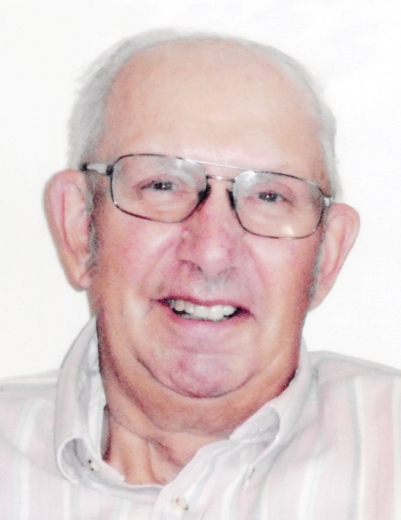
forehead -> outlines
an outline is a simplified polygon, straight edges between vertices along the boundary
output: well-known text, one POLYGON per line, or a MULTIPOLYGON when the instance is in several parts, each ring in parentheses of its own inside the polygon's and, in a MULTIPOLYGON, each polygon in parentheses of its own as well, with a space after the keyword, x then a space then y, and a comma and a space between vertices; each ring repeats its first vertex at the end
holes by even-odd
POLYGON ((291 73, 277 63, 265 53, 228 41, 167 42, 137 54, 124 66, 117 76, 108 99, 105 114, 105 132, 99 151, 103 157, 111 160, 125 153, 148 152, 187 156, 196 159, 264 169, 278 169, 317 180, 324 170, 323 156, 319 138, 320 127, 314 113, 314 105, 305 88, 291 77, 291 73))

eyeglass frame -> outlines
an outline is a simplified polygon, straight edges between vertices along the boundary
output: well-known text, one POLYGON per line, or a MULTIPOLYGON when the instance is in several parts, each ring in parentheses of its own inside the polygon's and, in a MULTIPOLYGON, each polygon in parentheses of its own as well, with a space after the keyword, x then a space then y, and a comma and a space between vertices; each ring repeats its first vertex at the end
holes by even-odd
POLYGON ((317 188, 320 192, 322 196, 322 208, 319 219, 313 230, 306 235, 298 237, 283 237, 262 235, 249 230, 243 225, 236 209, 232 194, 232 190, 228 191, 230 205, 233 210, 240 225, 247 232, 260 237, 278 239, 288 239, 295 240, 309 237, 316 232, 322 222, 324 213, 334 202, 334 195, 327 195, 316 182, 290 174, 279 172, 262 170, 250 168, 245 168, 217 163, 195 160, 178 156, 150 153, 133 153, 120 156, 111 164, 92 162, 83 162, 79 168, 82 173, 94 172, 109 177, 110 181, 110 192, 113 203, 120 211, 131 216, 155 222, 170 223, 175 223, 182 222, 189 218, 198 208, 203 203, 208 199, 211 189, 208 179, 229 181, 234 185, 238 177, 242 174, 249 171, 256 173, 272 174, 301 181, 317 188), (206 187, 204 191, 200 193, 199 201, 190 213, 182 219, 177 221, 169 222, 154 219, 140 215, 135 214, 121 208, 115 200, 113 190, 113 175, 116 164, 121 160, 128 157, 137 157, 139 156, 168 158, 182 160, 200 166, 205 172, 206 187), (232 169, 241 171, 233 178, 219 176, 209 175, 203 165, 221 167, 232 169))

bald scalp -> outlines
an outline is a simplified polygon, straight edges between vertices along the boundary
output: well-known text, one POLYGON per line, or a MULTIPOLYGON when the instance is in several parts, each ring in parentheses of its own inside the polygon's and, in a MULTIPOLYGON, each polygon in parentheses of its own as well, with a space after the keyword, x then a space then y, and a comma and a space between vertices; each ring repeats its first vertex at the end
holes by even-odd
MULTIPOLYGON (((97 158, 107 162, 112 161, 126 149, 119 144, 126 138, 127 128, 130 128, 130 142, 141 143, 138 129, 147 126, 152 127, 154 119, 161 112, 165 113, 165 128, 160 129, 160 120, 157 127, 168 135, 171 127, 181 116, 186 125, 181 141, 177 141, 177 149, 165 149, 160 143, 160 148, 152 151, 180 156, 181 144, 190 143, 195 149, 199 135, 192 137, 190 130, 192 125, 197 132, 200 124, 204 125, 204 135, 210 136, 212 153, 214 132, 230 134, 230 129, 235 125, 246 129, 248 143, 240 142, 249 152, 245 163, 232 162, 237 166, 263 169, 267 165, 255 155, 254 142, 264 130, 255 124, 261 114, 277 124, 285 117, 291 122, 287 135, 297 132, 299 144, 299 155, 303 154, 310 143, 319 141, 320 126, 314 101, 306 87, 293 79, 290 72, 285 70, 264 52, 260 53, 231 41, 179 41, 164 43, 137 53, 118 73, 110 91, 104 113, 104 133, 96 151, 97 158), (132 129, 132 107, 134 107, 136 126, 132 129), (208 123, 207 119, 211 114, 213 119, 208 123)), ((323 152, 318 146, 313 151, 315 180, 328 190, 323 152)), ((225 151, 237 146, 232 135, 224 145, 225 151)), ((192 156, 193 159, 221 160, 220 149, 215 157, 192 156)), ((235 150, 231 152, 235 158, 235 150)))
MULTIPOLYGON (((181 59, 179 67, 190 70, 193 65, 190 52, 201 47, 205 53, 197 55, 197 66, 206 75, 219 66, 222 78, 227 67, 236 67, 238 71, 238 84, 245 83, 250 79, 252 74, 275 70, 276 75, 293 83, 294 90, 304 94, 305 106, 316 120, 318 127, 318 135, 324 155, 326 172, 329 178, 330 190, 333 194, 339 187, 336 166, 334 145, 335 133, 335 120, 330 110, 321 98, 319 89, 310 74, 294 59, 274 48, 247 40, 204 33, 182 33, 175 31, 159 31, 145 33, 124 41, 101 57, 92 67, 84 79, 84 83, 70 119, 70 167, 77 168, 85 161, 95 160, 103 137, 108 130, 105 116, 115 82, 125 73, 136 60, 150 60, 147 68, 143 66, 141 74, 151 75, 155 82, 167 82, 175 72, 174 67, 160 71, 160 62, 152 69, 152 57, 157 55, 160 60, 164 53, 166 65, 170 52, 186 53, 186 61, 181 59), (150 51, 158 47, 156 55, 150 51), (252 62, 252 69, 247 66, 252 62)), ((141 79, 147 79, 139 74, 136 88, 140 88, 141 79)))

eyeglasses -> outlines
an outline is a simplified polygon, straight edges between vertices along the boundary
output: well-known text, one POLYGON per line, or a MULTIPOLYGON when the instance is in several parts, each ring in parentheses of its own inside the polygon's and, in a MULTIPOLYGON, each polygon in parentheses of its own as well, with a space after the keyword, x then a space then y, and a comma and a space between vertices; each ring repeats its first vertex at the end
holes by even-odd
POLYGON ((232 184, 232 189, 227 191, 229 202, 243 228, 247 231, 256 235, 273 238, 303 238, 313 234, 321 223, 324 211, 332 204, 334 198, 325 194, 316 183, 289 174, 252 170, 207 162, 154 154, 130 154, 118 158, 113 164, 95 163, 83 163, 80 170, 84 172, 92 171, 110 177, 111 197, 117 208, 130 215, 149 220, 170 223, 183 221, 191 215, 207 198, 211 191, 209 179, 225 181, 232 184), (241 172, 233 178, 211 175, 207 173, 205 166, 217 166, 241 172))

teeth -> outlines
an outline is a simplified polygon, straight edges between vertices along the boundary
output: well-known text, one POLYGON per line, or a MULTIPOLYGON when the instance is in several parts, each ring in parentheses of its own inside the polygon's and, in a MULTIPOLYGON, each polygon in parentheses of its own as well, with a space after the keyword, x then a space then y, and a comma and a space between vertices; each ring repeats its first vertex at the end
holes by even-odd
POLYGON ((190 314, 192 314, 194 309, 194 305, 192 303, 188 302, 182 302, 183 306, 184 304, 184 309, 185 313, 190 314))
POLYGON ((217 305, 209 306, 197 305, 187 301, 179 300, 167 300, 170 307, 177 312, 184 312, 187 318, 209 320, 216 321, 220 321, 232 315, 236 312, 237 308, 229 305, 217 305))

